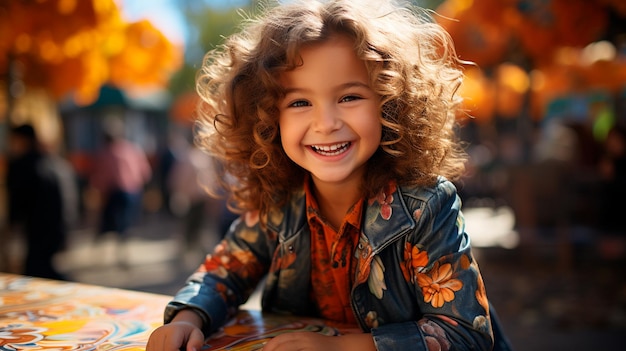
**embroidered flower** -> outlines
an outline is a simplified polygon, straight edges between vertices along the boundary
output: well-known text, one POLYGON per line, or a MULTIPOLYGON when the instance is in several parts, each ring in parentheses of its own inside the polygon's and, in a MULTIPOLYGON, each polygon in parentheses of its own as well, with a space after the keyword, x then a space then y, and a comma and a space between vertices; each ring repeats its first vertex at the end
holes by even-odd
POLYGON ((457 233, 460 234, 464 232, 465 228, 465 220, 463 215, 461 211, 459 211, 456 221, 457 229, 457 233))
POLYGON ((401 270, 406 281, 414 282, 415 273, 414 275, 413 272, 418 273, 422 272, 428 263, 428 255, 426 251, 421 251, 418 245, 414 245, 414 246, 407 242, 404 249, 403 256, 403 264, 401 264, 401 270))
POLYGON ((208 272, 216 275, 222 278, 226 278, 228 275, 228 273, 224 267, 225 264, 228 264, 229 260, 229 256, 226 251, 224 244, 220 243, 221 244, 216 245, 214 254, 210 254, 206 256, 204 262, 197 272, 208 272))
POLYGON ((481 275, 479 274, 478 273, 477 280, 477 288, 475 294, 475 296, 480 305, 484 308, 486 313, 489 311, 489 305, 485 287, 484 282, 481 275))
POLYGON ((259 236, 259 232, 258 231, 251 228, 244 228, 240 231, 239 236, 245 241, 249 243, 254 243, 258 240, 259 236))
POLYGON ((428 263, 428 256, 427 252, 422 250, 416 245, 412 247, 411 254, 411 268, 416 272, 421 273, 424 269, 428 263))
POLYGON ((383 219, 388 220, 391 218, 392 213, 392 209, 390 205, 393 201, 393 195, 397 190, 395 183, 391 183, 384 187, 378 195, 368 201, 368 204, 371 205, 375 202, 378 202, 380 205, 380 214, 383 219))
POLYGON ((238 250, 233 250, 232 255, 237 260, 238 264, 243 265, 247 265, 252 262, 256 262, 256 258, 252 252, 248 250, 236 249, 238 250))
POLYGON ((226 278, 231 273, 237 274, 241 277, 246 278, 255 277, 261 274, 262 267, 258 263, 253 253, 247 250, 244 250, 232 242, 223 241, 215 247, 214 253, 207 255, 203 264, 200 270, 214 274, 222 278, 226 278))
POLYGON ((382 261, 379 256, 375 256, 371 264, 371 269, 370 274, 368 280, 368 286, 371 293, 375 295, 378 299, 382 299, 384 290, 387 290, 386 284, 384 280, 384 273, 385 269, 382 261))
POLYGON ((255 255, 251 251, 243 249, 235 245, 232 246, 231 253, 227 257, 229 261, 224 263, 225 268, 240 277, 244 278, 244 279, 260 277, 263 273, 262 265, 258 262, 255 255))
POLYGON ((488 333, 489 331, 489 321, 486 316, 480 315, 475 317, 472 324, 475 329, 483 332, 488 333))
POLYGON ((459 264, 461 268, 466 270, 470 268, 472 264, 472 261, 468 255, 464 254, 460 257, 459 262, 459 264))
POLYGON ((227 278, 228 272, 220 263, 220 258, 208 255, 203 264, 198 271, 200 273, 207 272, 215 275, 221 278, 227 278))
POLYGON ((454 292, 459 291, 463 286, 462 281, 452 278, 453 273, 451 264, 447 263, 440 266, 438 262, 436 262, 431 271, 431 275, 424 273, 417 274, 418 283, 422 290, 425 302, 429 303, 436 308, 442 307, 445 303, 454 300, 454 292))
POLYGON ((405 280, 407 282, 411 281, 411 277, 412 277, 410 264, 411 258, 411 252, 412 248, 410 243, 406 242, 405 245, 403 252, 403 260, 401 264, 400 265, 401 271, 405 280))
POLYGON ((428 350, 437 350, 446 351, 450 349, 451 345, 443 328, 436 323, 429 320, 423 319, 418 322, 420 326, 420 328, 424 334, 424 339, 427 345, 428 350))
POLYGON ((378 316, 376 311, 369 311, 366 315, 365 320, 365 324, 370 328, 376 328, 378 327, 380 323, 379 322, 378 316))
POLYGON ((412 217, 413 215, 413 218, 417 221, 421 218, 422 212, 422 210, 420 209, 418 209, 414 211, 412 217))

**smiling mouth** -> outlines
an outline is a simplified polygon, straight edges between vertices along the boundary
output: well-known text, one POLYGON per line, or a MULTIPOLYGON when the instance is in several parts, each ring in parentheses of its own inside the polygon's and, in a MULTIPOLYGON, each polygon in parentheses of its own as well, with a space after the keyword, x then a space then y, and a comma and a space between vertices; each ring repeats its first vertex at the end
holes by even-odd
POLYGON ((311 148, 312 150, 317 153, 324 156, 333 156, 338 155, 346 151, 350 146, 352 142, 345 142, 332 145, 322 145, 324 146, 312 145, 311 148))

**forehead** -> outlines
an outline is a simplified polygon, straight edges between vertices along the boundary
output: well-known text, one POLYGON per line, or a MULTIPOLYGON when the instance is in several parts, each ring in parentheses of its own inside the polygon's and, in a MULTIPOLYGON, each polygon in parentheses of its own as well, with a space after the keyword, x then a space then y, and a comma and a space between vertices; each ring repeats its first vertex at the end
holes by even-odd
POLYGON ((365 63, 357 56, 353 46, 353 41, 344 36, 334 36, 324 41, 306 44, 301 47, 298 53, 298 61, 293 69, 287 70, 281 74, 281 83, 285 84, 295 80, 300 80, 301 82, 314 81, 319 81, 320 78, 328 79, 329 83, 337 79, 347 78, 367 81, 367 71, 365 68, 365 63))
POLYGON ((299 50, 299 56, 301 57, 305 55, 308 56, 323 55, 329 52, 336 51, 345 51, 346 54, 349 53, 353 54, 356 58, 356 55, 353 47, 354 43, 352 39, 345 35, 333 35, 328 37, 323 40, 312 42, 302 44, 299 50))

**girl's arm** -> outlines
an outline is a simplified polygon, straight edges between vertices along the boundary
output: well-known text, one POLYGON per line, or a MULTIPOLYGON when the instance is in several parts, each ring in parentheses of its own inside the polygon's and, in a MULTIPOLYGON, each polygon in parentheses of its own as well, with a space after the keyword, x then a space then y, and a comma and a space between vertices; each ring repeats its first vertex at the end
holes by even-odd
POLYGON ((238 306, 246 301, 266 273, 270 263, 271 247, 271 241, 251 214, 246 214, 237 220, 225 237, 205 259, 203 263, 188 280, 186 285, 180 289, 174 298, 168 305, 165 312, 165 322, 170 323, 179 312, 188 308, 193 308, 206 322, 202 330, 207 337, 219 328, 237 313, 238 306))

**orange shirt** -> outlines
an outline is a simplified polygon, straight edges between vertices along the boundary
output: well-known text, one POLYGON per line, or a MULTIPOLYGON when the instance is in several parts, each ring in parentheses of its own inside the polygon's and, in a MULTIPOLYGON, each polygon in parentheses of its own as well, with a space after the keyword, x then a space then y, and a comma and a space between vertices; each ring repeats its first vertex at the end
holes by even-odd
POLYGON ((305 183, 307 218, 311 231, 311 259, 312 299, 316 304, 321 317, 343 323, 357 323, 350 302, 350 294, 355 272, 354 253, 358 244, 364 199, 359 200, 351 207, 345 216, 338 232, 321 216, 317 202, 313 195, 308 182, 305 183))

